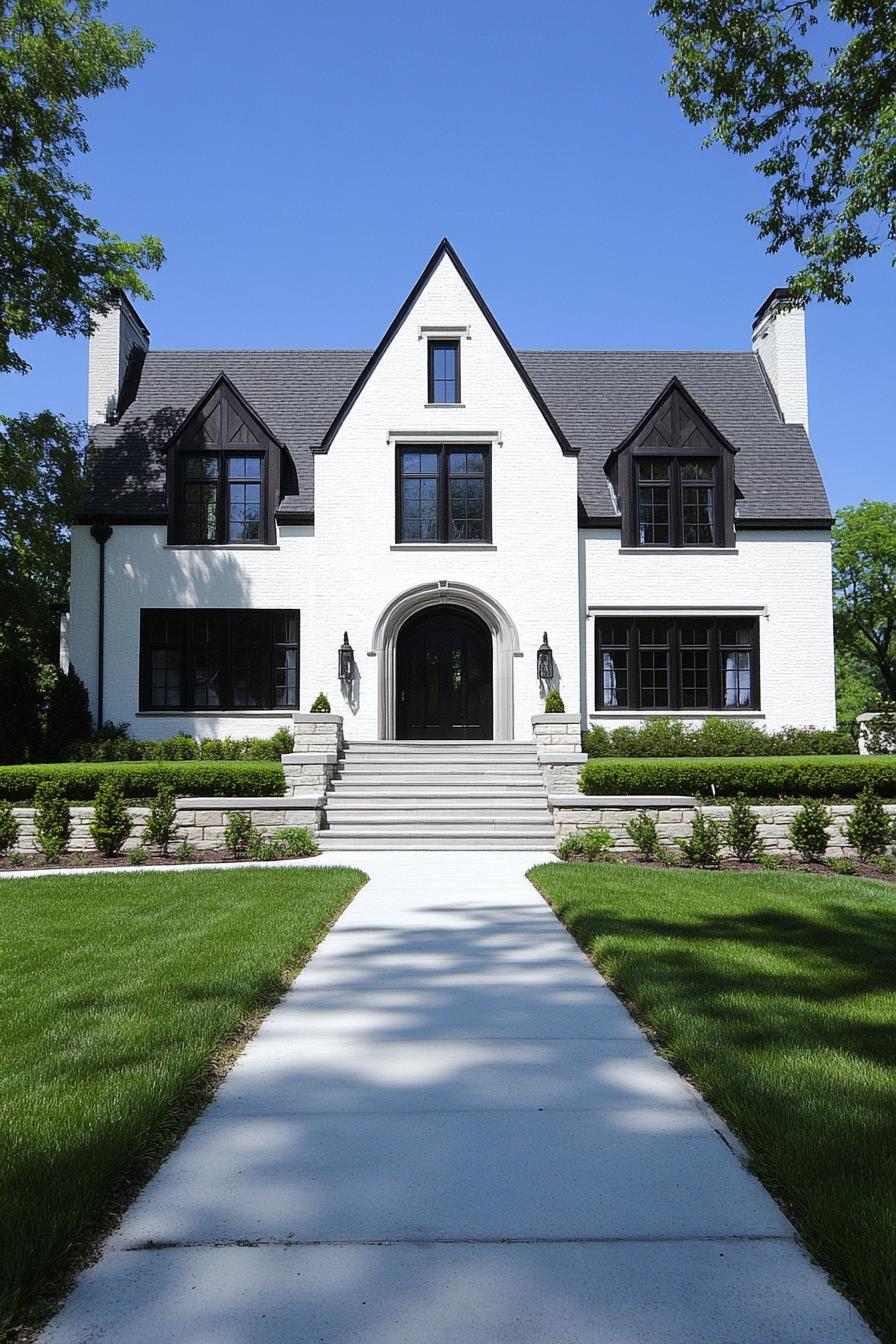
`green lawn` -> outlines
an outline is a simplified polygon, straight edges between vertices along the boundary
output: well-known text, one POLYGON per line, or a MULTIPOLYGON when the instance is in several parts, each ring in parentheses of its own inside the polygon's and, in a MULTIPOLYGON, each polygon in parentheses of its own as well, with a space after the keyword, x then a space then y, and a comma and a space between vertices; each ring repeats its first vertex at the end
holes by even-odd
POLYGON ((665 1051, 743 1138, 758 1176, 781 1198, 817 1258, 849 1292, 889 1342, 896 1337, 896 886, 847 878, 822 878, 801 874, 655 870, 621 865, 546 865, 529 874, 570 931, 646 1023, 655 1028, 665 1051))
POLYGON ((29 1315, 60 1285, 61 1276, 179 1134, 209 1094, 214 1064, 254 1016, 269 1007, 365 878, 351 869, 282 869, 48 877, 0 882, 0 1332, 29 1315))

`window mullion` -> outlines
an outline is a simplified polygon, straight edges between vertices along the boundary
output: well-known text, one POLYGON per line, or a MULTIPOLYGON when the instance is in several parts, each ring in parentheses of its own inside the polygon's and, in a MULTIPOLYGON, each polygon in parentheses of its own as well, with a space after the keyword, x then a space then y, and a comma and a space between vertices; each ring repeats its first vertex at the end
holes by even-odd
POLYGON ((639 652, 638 625, 637 621, 632 621, 629 630, 630 698, 631 708, 640 709, 641 705, 641 673, 639 652))
POLYGON ((723 704, 723 682, 724 672, 722 664, 722 658, 720 636, 720 628, 717 622, 710 626, 709 634, 711 679, 710 677, 710 708, 719 710, 723 704))
POLYGON ((667 640, 669 667, 669 708, 677 710, 682 708, 681 698, 680 633, 680 626, 676 622, 667 626, 667 640))
POLYGON ((439 539, 442 543, 447 541, 449 532, 448 515, 448 453, 446 445, 441 445, 439 449, 439 506, 438 511, 440 532, 439 539))

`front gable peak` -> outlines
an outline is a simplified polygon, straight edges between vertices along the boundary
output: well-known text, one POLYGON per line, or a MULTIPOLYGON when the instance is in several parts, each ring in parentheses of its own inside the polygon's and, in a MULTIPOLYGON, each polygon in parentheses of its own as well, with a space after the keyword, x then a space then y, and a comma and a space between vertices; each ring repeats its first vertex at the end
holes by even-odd
POLYGON ((578 449, 572 447, 487 304, 478 290, 449 240, 444 237, 436 249, 381 340, 364 367, 328 428, 319 446, 312 450, 318 453, 327 453, 336 434, 394 338, 442 261, 448 259, 497 339, 565 455, 577 455, 578 449))

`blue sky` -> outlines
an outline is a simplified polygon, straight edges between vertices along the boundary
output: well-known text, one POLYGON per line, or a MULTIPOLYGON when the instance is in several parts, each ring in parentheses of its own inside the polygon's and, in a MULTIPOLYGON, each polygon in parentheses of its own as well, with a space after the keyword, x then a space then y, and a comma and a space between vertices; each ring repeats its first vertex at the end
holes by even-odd
MULTIPOLYGON (((512 342, 520 347, 748 349, 753 311, 791 269, 789 257, 768 257, 743 216, 765 196, 747 161, 700 148, 701 137, 659 85, 669 54, 645 0, 537 3, 526 0, 461 0, 431 9, 418 3, 312 3, 111 0, 109 17, 143 27, 157 48, 126 91, 107 94, 90 108, 91 155, 77 169, 91 184, 100 221, 127 238, 151 231, 162 237, 169 259, 152 281, 156 302, 139 305, 157 347, 355 347, 375 344, 442 235, 451 239, 512 342)), ((833 505, 896 496, 890 399, 896 350, 896 281, 885 258, 861 266, 850 307, 815 305, 808 314, 811 432, 833 505)), ((25 350, 34 372, 0 380, 0 406, 6 413, 50 407, 81 419, 86 403, 86 342, 40 337, 25 350)))

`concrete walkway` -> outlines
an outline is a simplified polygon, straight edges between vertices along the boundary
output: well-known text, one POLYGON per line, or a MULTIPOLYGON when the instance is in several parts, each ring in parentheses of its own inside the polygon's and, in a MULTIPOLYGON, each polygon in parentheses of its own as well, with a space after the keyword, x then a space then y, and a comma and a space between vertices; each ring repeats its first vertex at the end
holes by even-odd
POLYGON ((373 877, 237 1063, 212 1104, 140 1197, 43 1337, 46 1344, 122 1341, 131 1344, 657 1344, 871 1344, 871 1333, 798 1247, 791 1226, 713 1126, 713 1117, 652 1048, 523 875, 535 853, 380 853, 345 856, 373 877))

